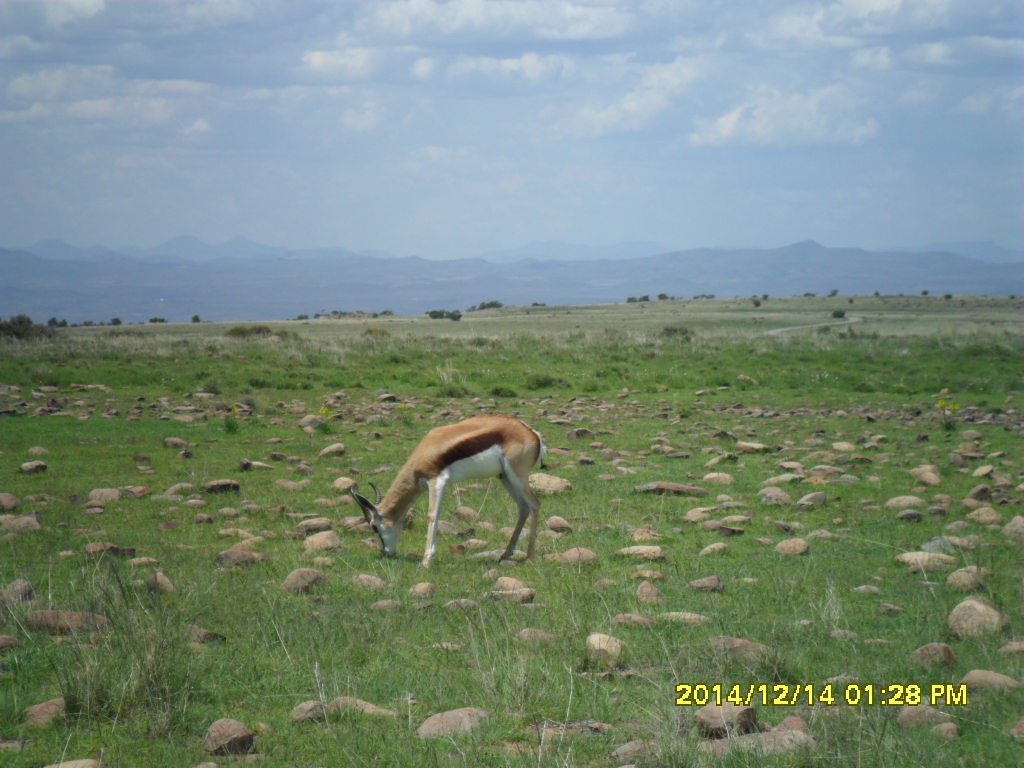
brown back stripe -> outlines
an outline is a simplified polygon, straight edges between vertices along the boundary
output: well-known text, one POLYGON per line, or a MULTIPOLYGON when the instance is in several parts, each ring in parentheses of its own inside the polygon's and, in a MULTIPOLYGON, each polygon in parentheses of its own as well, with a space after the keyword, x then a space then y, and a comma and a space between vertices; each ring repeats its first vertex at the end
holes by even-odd
POLYGON ((436 468, 438 472, 460 460, 472 457, 502 442, 502 438, 500 434, 492 432, 467 438, 456 443, 443 452, 437 459, 436 468))

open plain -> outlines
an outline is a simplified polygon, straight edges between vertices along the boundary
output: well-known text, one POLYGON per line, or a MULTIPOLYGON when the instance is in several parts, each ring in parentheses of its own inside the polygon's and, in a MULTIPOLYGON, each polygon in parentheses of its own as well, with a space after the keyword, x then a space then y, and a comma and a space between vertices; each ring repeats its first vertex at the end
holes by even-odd
POLYGON ((810 297, 666 301, 601 306, 507 308, 468 313, 459 321, 367 316, 306 321, 68 328, 40 341, 0 340, 0 762, 18 768, 92 759, 105 766, 196 766, 202 764, 432 766, 990 766, 1019 764, 1024 746, 1024 373, 1020 299, 991 297, 810 297), (497 481, 465 483, 446 505, 438 555, 431 570, 422 570, 425 495, 394 559, 383 560, 346 488, 385 487, 424 433, 481 411, 517 415, 543 434, 550 451, 545 469, 537 468, 542 530, 535 560, 502 564, 473 556, 502 547, 516 515, 497 481))

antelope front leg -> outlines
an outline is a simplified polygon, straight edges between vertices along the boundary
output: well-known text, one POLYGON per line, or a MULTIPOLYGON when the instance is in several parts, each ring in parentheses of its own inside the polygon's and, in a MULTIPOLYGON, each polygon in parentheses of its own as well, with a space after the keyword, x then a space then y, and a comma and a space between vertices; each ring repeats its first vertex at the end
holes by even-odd
POLYGON ((428 522, 427 541, 424 556, 421 562, 422 568, 429 568, 436 554, 436 540, 441 508, 446 483, 442 476, 439 476, 429 483, 429 501, 428 522))

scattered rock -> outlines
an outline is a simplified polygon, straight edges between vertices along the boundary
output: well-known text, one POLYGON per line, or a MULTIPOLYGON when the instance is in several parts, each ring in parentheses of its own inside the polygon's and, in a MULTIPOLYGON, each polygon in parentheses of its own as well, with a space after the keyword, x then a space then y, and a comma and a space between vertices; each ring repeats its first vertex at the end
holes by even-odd
POLYGON ((971 690, 982 689, 988 689, 1003 692, 1012 692, 1021 687, 1021 683, 1011 677, 994 671, 978 669, 974 669, 965 674, 960 682, 971 690))
POLYGON ((977 566, 967 566, 957 570, 947 576, 946 583, 951 589, 962 592, 973 592, 985 589, 984 577, 991 574, 990 572, 977 566))
POLYGON ((529 476, 530 486, 536 491, 545 494, 553 494, 566 492, 572 489, 572 485, 569 480, 545 473, 534 473, 529 476))
POLYGON ((667 612, 659 614, 658 618, 665 621, 688 624, 694 626, 710 621, 709 617, 702 614, 690 612, 681 612, 676 611, 672 612, 667 612))
POLYGON ((47 471, 48 465, 44 462, 40 460, 34 460, 20 464, 20 471, 24 474, 38 474, 47 471))
POLYGON ((518 642, 526 644, 549 644, 555 641, 555 636, 545 631, 533 628, 525 628, 516 633, 515 638, 518 642))
POLYGON ((716 554, 726 553, 729 549, 729 545, 723 542, 715 542, 705 547, 698 553, 698 557, 704 557, 716 554))
POLYGON ((148 591, 153 592, 159 592, 165 594, 175 594, 177 591, 173 584, 162 570, 157 570, 151 574, 146 583, 148 591))
POLYGON ((4 515, 0 515, 0 531, 13 532, 32 532, 41 530, 42 527, 34 514, 27 514, 18 516, 4 515))
POLYGON ((323 572, 317 569, 309 568, 299 568, 292 571, 286 578, 279 588, 283 591, 306 593, 310 591, 317 585, 326 582, 327 578, 323 572))
POLYGON ((698 709, 695 715, 698 727, 706 737, 718 739, 734 734, 752 733, 757 729, 756 709, 752 706, 745 706, 728 703, 720 704, 709 704, 698 709))
POLYGON ((17 497, 10 493, 2 492, 4 493, 0 493, 0 511, 7 512, 13 512, 19 505, 19 501, 17 497))
POLYGON ((96 613, 65 610, 39 610, 30 612, 25 618, 26 623, 32 628, 45 631, 54 634, 71 634, 80 632, 97 631, 106 628, 109 622, 106 617, 96 613))
POLYGON ((34 589, 31 583, 25 579, 16 579, 8 584, 0 593, 0 606, 32 601, 34 595, 34 589))
POLYGON ((628 547, 618 550, 617 554, 624 556, 648 560, 664 560, 664 554, 661 546, 650 545, 639 545, 628 547))
POLYGON ((588 564, 596 561, 599 557, 592 551, 582 547, 576 547, 561 553, 549 554, 544 556, 545 560, 562 564, 588 564))
POLYGON ((922 571, 949 570, 955 568, 958 562, 957 558, 939 553, 916 551, 899 554, 895 559, 899 562, 910 566, 911 572, 922 571))
POLYGON ((354 575, 352 581, 371 590, 383 590, 388 586, 387 582, 373 574, 364 574, 354 575))
POLYGON ((725 653, 735 659, 748 660, 762 658, 771 652, 770 646, 736 637, 722 636, 709 637, 709 642, 714 649, 725 653))
POLYGON ((967 598, 953 608, 947 619, 947 624, 954 636, 961 639, 968 638, 977 638, 999 631, 1009 623, 1007 617, 982 599, 973 596, 967 598))
POLYGON ((707 494, 707 490, 696 485, 664 481, 656 481, 636 486, 635 491, 642 492, 653 493, 657 495, 703 496, 707 494))
POLYGON ((203 748, 207 753, 221 755, 235 755, 253 752, 255 734, 239 721, 229 718, 223 718, 214 722, 207 730, 203 743, 203 748))
POLYGON ((208 482, 204 484, 205 493, 214 494, 233 492, 240 492, 240 483, 232 479, 221 479, 208 482))
POLYGON ((323 458, 334 456, 342 456, 346 451, 346 446, 342 443, 334 443, 324 448, 319 452, 318 457, 323 458))
POLYGON ((600 633, 591 633, 586 640, 586 649, 590 658, 597 663, 608 666, 615 666, 622 652, 622 644, 620 640, 612 636, 600 633))
POLYGON ((825 503, 827 499, 825 493, 820 491, 806 494, 797 501, 798 508, 804 509, 820 505, 825 503))
POLYGON ((896 511, 913 508, 922 508, 928 505, 923 500, 916 496, 910 495, 906 495, 890 498, 885 504, 885 508, 896 511))
POLYGON ((767 505, 787 506, 793 503, 792 499, 787 493, 777 486, 769 486, 760 490, 757 495, 761 503, 767 505))
POLYGON ((561 533, 571 532, 573 529, 571 525, 563 518, 559 516, 551 516, 546 520, 546 525, 549 530, 555 531, 561 533))
POLYGON ((650 581, 644 580, 638 586, 636 594, 639 602, 650 604, 663 604, 664 600, 660 597, 660 593, 657 587, 653 585, 650 581))
POLYGON ((421 582, 410 588, 409 593, 410 596, 417 599, 428 599, 434 597, 437 591, 437 587, 433 583, 425 582, 421 582))
POLYGON ((956 654, 950 646, 944 643, 936 642, 932 642, 917 648, 912 654, 915 660, 927 669, 937 664, 946 665, 952 664, 956 658, 956 654))
POLYGON ((698 591, 711 592, 721 592, 725 590, 725 585, 722 579, 718 575, 714 575, 690 581, 688 585, 690 588, 698 591))
POLYGON ((57 718, 63 716, 65 712, 65 699, 61 697, 49 700, 36 705, 30 706, 25 709, 23 715, 26 722, 30 725, 41 727, 47 726, 57 718))
POLYGON ((336 532, 332 530, 327 530, 307 536, 304 541, 304 555, 308 557, 322 551, 338 549, 342 546, 340 538, 336 532))
POLYGON ((431 715, 420 725, 416 732, 417 736, 421 738, 429 738, 453 735, 472 731, 477 728, 481 720, 489 716, 487 711, 473 707, 465 707, 431 715))
POLYGON ((809 544, 804 538, 793 538, 781 541, 775 547, 775 552, 780 554, 789 555, 803 555, 808 553, 809 549, 809 544))
POLYGON ((813 749, 818 743, 808 733, 798 730, 776 729, 760 733, 752 733, 724 739, 704 741, 698 745, 698 750, 721 756, 732 753, 760 752, 768 754, 813 749))
POLYGON ((230 567, 239 566, 249 566, 265 559, 264 555, 252 549, 252 542, 248 540, 237 543, 227 550, 220 552, 217 556, 218 560, 222 565, 230 567))
POLYGON ((948 722, 953 718, 947 713, 939 710, 927 704, 902 706, 897 715, 897 723, 904 728, 913 728, 923 725, 948 722))

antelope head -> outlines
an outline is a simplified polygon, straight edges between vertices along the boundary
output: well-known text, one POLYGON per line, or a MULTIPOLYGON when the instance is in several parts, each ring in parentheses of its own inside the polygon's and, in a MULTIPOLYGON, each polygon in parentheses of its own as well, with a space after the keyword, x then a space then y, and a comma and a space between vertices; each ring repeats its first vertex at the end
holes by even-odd
POLYGON ((378 507, 382 500, 382 494, 375 484, 369 483, 376 496, 377 501, 373 502, 358 493, 357 485, 353 485, 348 491, 359 506, 368 524, 377 535, 381 543, 381 557, 394 557, 397 553, 397 543, 402 530, 401 523, 394 523, 385 519, 378 507))

